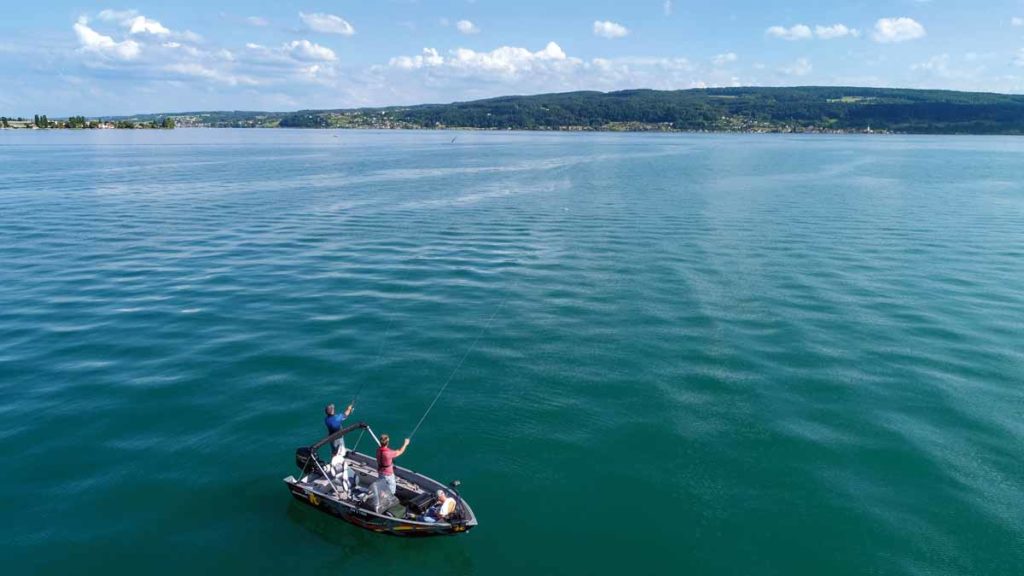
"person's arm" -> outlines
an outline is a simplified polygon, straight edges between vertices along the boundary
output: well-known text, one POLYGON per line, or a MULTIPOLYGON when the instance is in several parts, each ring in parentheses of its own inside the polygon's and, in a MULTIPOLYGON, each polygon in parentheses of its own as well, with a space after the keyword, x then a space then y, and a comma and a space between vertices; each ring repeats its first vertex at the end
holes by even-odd
POLYGON ((354 405, 350 404, 346 409, 344 413, 345 418, 349 417, 352 412, 354 408, 354 405))
POLYGON ((407 437, 404 441, 403 446, 392 455, 393 459, 400 456, 404 453, 410 442, 410 441, 407 437))

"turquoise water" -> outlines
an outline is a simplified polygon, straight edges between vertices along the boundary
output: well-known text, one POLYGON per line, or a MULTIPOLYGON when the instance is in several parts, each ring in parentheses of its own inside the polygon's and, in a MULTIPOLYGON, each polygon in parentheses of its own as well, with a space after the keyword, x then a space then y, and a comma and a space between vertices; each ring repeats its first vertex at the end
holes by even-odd
POLYGON ((1024 558, 1024 140, 1010 138, 846 137, 472 133, 413 133, 178 130, 171 132, 0 132, 0 448, 2 452, 0 552, 7 573, 229 573, 604 574, 1019 574, 1024 558), (492 323, 400 461, 439 480, 459 479, 482 524, 460 538, 410 541, 368 534, 294 503, 280 479, 294 472, 293 450, 322 436, 322 405, 345 402, 365 383, 355 415, 399 439, 407 434, 492 314, 492 323))

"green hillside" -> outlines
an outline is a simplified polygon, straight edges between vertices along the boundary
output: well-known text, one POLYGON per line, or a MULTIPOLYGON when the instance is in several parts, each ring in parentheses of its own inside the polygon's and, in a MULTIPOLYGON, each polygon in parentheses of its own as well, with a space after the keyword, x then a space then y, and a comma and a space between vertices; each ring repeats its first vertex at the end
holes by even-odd
POLYGON ((724 131, 766 132, 850 132, 881 131, 904 133, 993 134, 1024 134, 1024 96, 946 91, 839 87, 789 87, 781 88, 721 88, 672 91, 632 90, 606 93, 584 92, 502 97, 466 102, 399 107, 302 111, 291 113, 210 112, 173 115, 181 124, 194 125, 326 128, 453 128, 547 130, 724 131))

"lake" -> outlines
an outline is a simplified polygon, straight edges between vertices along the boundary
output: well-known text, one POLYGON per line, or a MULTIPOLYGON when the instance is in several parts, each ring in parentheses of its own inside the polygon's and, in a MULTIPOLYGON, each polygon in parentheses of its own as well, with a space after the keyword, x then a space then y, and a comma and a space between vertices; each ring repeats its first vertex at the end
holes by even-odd
POLYGON ((222 130, 0 132, 0 447, 2 451, 0 553, 10 574, 267 573, 854 575, 1018 574, 1024 557, 1024 139, 991 137, 831 136, 222 130), (323 437, 323 406, 359 398, 354 416, 399 439, 408 434, 465 354, 469 353, 399 463, 441 480, 460 479, 481 526, 460 537, 412 541, 366 533, 293 501, 281 479, 295 472, 294 449, 323 437))

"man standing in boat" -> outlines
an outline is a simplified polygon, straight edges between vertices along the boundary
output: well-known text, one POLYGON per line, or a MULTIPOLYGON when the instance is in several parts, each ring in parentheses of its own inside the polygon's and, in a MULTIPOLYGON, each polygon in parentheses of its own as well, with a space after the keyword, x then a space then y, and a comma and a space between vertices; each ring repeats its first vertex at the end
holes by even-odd
POLYGON ((395 495, 396 489, 396 479, 394 473, 393 459, 399 457, 404 453, 410 442, 408 438, 405 439, 401 448, 395 451, 389 447, 389 436, 383 433, 380 437, 380 446, 378 449, 376 457, 378 466, 379 477, 384 478, 391 493, 395 495))
MULTIPOLYGON (((335 404, 328 404, 325 408, 326 417, 325 418, 325 424, 329 435, 339 431, 344 421, 353 411, 353 405, 350 404, 342 414, 335 414, 335 404)), ((335 439, 332 444, 335 454, 344 448, 344 438, 335 439)))

